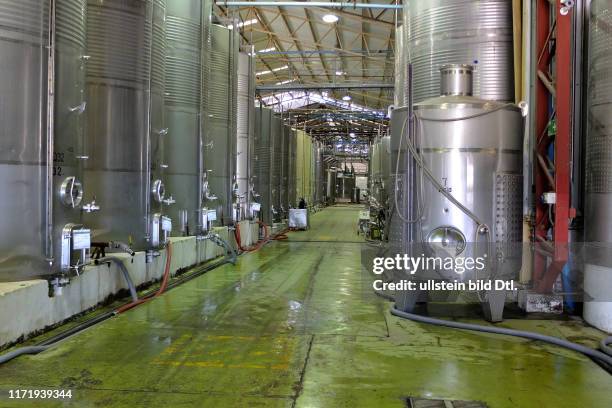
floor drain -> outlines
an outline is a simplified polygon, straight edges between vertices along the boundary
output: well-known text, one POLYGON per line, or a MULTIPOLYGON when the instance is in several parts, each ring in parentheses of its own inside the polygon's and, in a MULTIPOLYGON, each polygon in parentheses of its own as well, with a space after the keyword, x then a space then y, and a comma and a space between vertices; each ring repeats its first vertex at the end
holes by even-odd
POLYGON ((432 399, 422 398, 408 397, 406 400, 406 404, 408 408, 487 408, 486 404, 482 402, 476 401, 445 400, 439 399, 432 399))

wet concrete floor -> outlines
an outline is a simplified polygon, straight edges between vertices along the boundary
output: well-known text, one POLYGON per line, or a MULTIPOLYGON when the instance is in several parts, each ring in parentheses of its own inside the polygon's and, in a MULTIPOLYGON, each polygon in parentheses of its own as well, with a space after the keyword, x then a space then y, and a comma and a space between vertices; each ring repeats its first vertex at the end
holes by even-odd
MULTIPOLYGON (((21 357, 0 367, 0 407, 36 406, 121 407, 233 407, 251 406, 306 407, 404 407, 408 396, 484 401, 491 408, 514 407, 612 407, 612 377, 587 358, 573 352, 525 340, 435 327, 404 321, 388 314, 390 303, 370 293, 368 274, 361 270, 362 238, 356 234, 359 207, 339 206, 313 214, 311 231, 289 233, 289 240, 273 242, 259 251, 241 256, 237 266, 225 265, 172 290, 157 299, 89 329, 38 355, 21 357), (72 389, 72 399, 60 401, 10 400, 7 394, 8 389, 50 389, 72 389)), ((532 330, 594 345, 601 333, 575 320, 518 319, 505 321, 500 326, 532 330)))

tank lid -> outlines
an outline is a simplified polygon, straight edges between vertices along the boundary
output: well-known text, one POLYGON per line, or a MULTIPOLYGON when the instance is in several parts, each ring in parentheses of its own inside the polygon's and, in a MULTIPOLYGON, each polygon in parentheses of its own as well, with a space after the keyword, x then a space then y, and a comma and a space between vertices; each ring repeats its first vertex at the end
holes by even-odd
POLYGON ((442 66, 440 69, 441 79, 441 96, 473 96, 473 71, 474 69, 472 65, 460 64, 450 64, 442 66))

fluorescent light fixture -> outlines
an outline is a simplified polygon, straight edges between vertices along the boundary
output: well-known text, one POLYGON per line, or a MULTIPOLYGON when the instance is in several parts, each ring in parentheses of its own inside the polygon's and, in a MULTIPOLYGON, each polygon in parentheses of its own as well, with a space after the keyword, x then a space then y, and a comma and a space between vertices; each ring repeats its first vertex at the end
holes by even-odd
POLYGON ((294 80, 296 79, 291 79, 282 81, 276 83, 275 85, 281 85, 288 84, 296 81, 294 80))
POLYGON ((268 70, 257 72, 256 72, 255 76, 260 76, 270 74, 273 72, 276 72, 288 69, 289 68, 288 65, 287 65, 279 67, 271 69, 273 70, 268 70))
POLYGON ((342 100, 345 101, 350 101, 352 99, 350 95, 346 95, 342 97, 342 100))
POLYGON ((274 47, 270 47, 272 48, 267 48, 260 50, 252 52, 254 53, 249 53, 250 56, 254 56, 258 54, 263 54, 275 51, 277 49, 274 47))
POLYGON ((335 23, 340 19, 334 14, 325 14, 324 16, 323 14, 322 20, 327 23, 335 23))
MULTIPOLYGON (((239 28, 246 26, 247 26, 258 23, 258 20, 254 18, 254 19, 243 21, 245 22, 239 22, 237 25, 238 29, 239 28)), ((233 24, 231 24, 226 27, 231 30, 234 28, 233 24)))
POLYGON ((276 50, 276 48, 274 47, 269 47, 271 48, 266 48, 255 52, 259 53, 263 53, 272 52, 276 50))

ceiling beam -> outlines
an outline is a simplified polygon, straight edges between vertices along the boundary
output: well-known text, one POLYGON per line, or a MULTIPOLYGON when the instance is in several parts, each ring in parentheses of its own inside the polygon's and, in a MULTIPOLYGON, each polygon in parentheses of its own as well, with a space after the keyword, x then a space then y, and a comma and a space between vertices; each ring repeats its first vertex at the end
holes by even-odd
POLYGON ((259 91, 277 91, 300 90, 332 90, 355 89, 394 89, 394 83, 339 83, 331 82, 329 83, 301 84, 268 85, 257 85, 256 90, 259 91))

